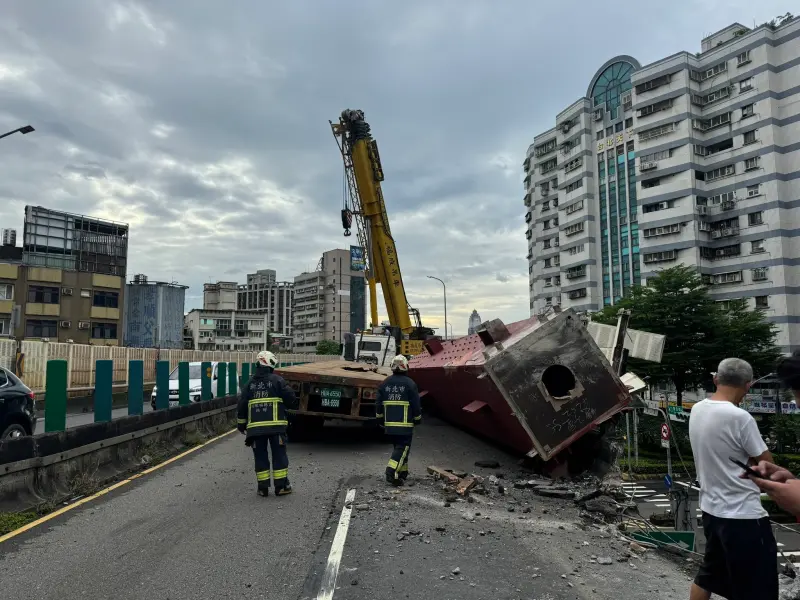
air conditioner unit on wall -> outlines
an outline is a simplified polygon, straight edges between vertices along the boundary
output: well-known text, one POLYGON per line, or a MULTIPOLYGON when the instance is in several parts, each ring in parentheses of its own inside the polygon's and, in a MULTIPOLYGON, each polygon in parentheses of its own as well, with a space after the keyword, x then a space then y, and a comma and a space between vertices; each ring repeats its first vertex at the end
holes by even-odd
POLYGON ((60 321, 60 327, 63 328, 67 329, 71 327, 71 321, 60 321))
POLYGON ((89 329, 90 329, 90 323, 85 321, 81 321, 78 325, 78 329, 84 330, 89 329))
POLYGON ((72 296, 73 294, 73 288, 69 287, 63 287, 62 290, 62 295, 67 296, 72 296))

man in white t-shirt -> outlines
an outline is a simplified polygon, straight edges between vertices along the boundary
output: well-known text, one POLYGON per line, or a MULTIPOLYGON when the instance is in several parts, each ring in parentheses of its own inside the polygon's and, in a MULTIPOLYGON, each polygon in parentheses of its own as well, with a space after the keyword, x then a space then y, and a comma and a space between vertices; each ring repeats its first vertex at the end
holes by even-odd
POLYGON ((744 360, 729 357, 720 363, 714 378, 716 391, 712 397, 697 403, 692 408, 689 423, 689 434, 700 486, 700 505, 706 542, 705 556, 690 591, 690 600, 708 600, 712 593, 731 600, 778 600, 777 547, 767 514, 761 504, 759 488, 751 481, 740 477, 743 470, 731 461, 731 457, 743 463, 772 462, 772 458, 752 416, 738 406, 748 391, 753 379, 752 367, 744 360))

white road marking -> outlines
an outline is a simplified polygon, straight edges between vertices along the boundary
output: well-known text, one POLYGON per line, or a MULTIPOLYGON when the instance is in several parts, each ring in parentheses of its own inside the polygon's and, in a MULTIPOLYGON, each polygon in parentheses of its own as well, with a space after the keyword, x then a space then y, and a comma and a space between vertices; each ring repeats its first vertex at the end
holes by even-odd
POLYGON ((662 508, 669 507, 672 505, 668 504, 656 504, 654 505, 658 508, 662 508))
POLYGON ((646 502, 653 503, 662 502, 666 500, 667 500, 667 496, 662 494, 659 494, 645 500, 646 502))
POLYGON ((348 532, 355 494, 355 489, 350 489, 347 493, 342 511, 334 538, 317 600, 332 600, 335 589, 344 546, 348 532))
POLYGON ((777 553, 780 554, 790 556, 796 556, 800 555, 800 551, 784 551, 777 553))

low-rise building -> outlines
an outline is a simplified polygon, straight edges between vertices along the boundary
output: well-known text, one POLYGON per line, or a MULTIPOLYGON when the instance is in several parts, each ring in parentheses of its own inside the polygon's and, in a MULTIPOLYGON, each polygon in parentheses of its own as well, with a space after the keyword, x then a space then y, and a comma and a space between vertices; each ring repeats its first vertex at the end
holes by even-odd
POLYGON ((121 307, 124 301, 123 279, 118 276, 0 262, 0 336, 86 344, 119 345, 122 333, 121 307))
POLYGON ((284 335, 269 333, 268 315, 261 311, 237 310, 219 310, 193 309, 185 317, 185 345, 191 345, 192 349, 203 350, 249 351, 291 349, 291 338, 284 335))

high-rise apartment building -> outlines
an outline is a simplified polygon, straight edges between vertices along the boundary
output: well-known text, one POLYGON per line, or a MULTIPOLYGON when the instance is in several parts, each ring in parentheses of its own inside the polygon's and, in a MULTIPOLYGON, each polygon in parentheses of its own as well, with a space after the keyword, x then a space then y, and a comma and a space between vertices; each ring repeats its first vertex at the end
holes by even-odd
POLYGON ((174 282, 159 282, 149 281, 146 275, 138 274, 126 286, 126 298, 123 327, 124 333, 124 345, 134 347, 181 349, 183 344, 185 293, 188 287, 174 282))
POLYGON ((264 269, 247 275, 247 283, 238 286, 237 297, 237 309, 242 310, 264 311, 267 315, 267 322, 271 332, 282 335, 292 336, 292 311, 294 283, 290 282, 277 282, 276 270, 264 269))
POLYGON ((712 296, 721 302, 743 297, 779 328, 778 343, 784 351, 800 348, 800 293, 793 283, 800 278, 800 243, 795 242, 800 225, 800 73, 800 19, 784 19, 752 29, 736 23, 702 40, 700 53, 681 52, 643 67, 631 56, 618 56, 601 67, 590 83, 586 95, 556 116, 555 127, 535 137, 524 162, 529 247, 530 305, 532 315, 552 304, 588 311, 597 310, 620 299, 633 284, 644 283, 660 269, 682 263, 696 267, 709 284, 712 296))
POLYGON ((340 343, 343 333, 356 331, 366 328, 366 294, 364 273, 358 259, 351 250, 338 249, 325 252, 319 262, 316 270, 311 273, 304 273, 294 278, 294 349, 299 352, 309 352, 314 350, 318 341, 325 339, 340 343))
POLYGON ((474 334, 482 323, 481 318, 477 310, 473 310, 469 318, 468 326, 468 330, 467 334, 470 335, 474 334))

